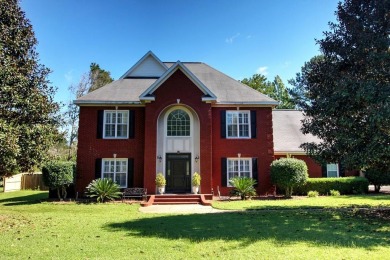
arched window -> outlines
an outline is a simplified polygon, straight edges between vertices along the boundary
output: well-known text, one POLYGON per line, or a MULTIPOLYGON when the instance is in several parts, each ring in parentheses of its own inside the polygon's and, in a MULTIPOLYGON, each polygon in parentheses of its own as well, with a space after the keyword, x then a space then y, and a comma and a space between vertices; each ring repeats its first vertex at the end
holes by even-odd
POLYGON ((180 109, 178 109, 173 111, 168 115, 167 124, 167 136, 190 136, 190 118, 188 114, 184 111, 180 109))

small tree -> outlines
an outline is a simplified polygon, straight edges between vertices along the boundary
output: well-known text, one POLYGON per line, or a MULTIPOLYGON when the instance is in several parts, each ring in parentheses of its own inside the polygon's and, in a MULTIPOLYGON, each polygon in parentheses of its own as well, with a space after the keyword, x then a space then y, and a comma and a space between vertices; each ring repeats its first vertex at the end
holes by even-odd
POLYGON ((247 177, 235 177, 229 180, 229 181, 234 188, 231 192, 231 195, 236 196, 240 196, 241 200, 246 200, 246 199, 256 195, 256 189, 255 191, 254 185, 256 185, 256 181, 254 179, 247 177))
POLYGON ((273 161, 271 165, 271 179, 272 183, 281 188, 285 190, 285 196, 289 198, 292 196, 293 188, 306 182, 308 178, 308 171, 305 161, 294 158, 281 158, 281 159, 273 161))
POLYGON ((375 192, 379 192, 381 188, 382 185, 390 185, 390 172, 382 172, 381 170, 373 168, 370 168, 365 171, 365 176, 368 180, 370 184, 374 185, 375 192))
POLYGON ((42 170, 43 180, 46 186, 52 189, 57 189, 57 194, 59 199, 65 199, 67 195, 66 189, 69 185, 73 183, 74 179, 75 166, 73 162, 55 161, 51 161, 43 166, 42 170))

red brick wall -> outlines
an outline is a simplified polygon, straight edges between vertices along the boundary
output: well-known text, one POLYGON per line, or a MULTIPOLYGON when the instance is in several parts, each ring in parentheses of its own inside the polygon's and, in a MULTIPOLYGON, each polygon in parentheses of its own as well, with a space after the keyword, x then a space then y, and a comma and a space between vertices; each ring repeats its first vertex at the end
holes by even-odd
POLYGON ((211 120, 212 122, 211 106, 201 100, 204 94, 184 73, 178 70, 157 89, 154 93, 156 101, 146 104, 145 111, 145 141, 144 170, 145 174, 144 179, 144 185, 148 190, 154 192, 155 188, 156 163, 157 121, 160 114, 164 109, 172 105, 177 105, 177 99, 180 99, 180 104, 184 105, 195 111, 198 115, 200 122, 200 173, 202 177, 201 186, 202 193, 211 193, 212 172, 211 153, 212 149, 211 144, 211 120))
POLYGON ((241 157, 258 158, 258 181, 257 194, 263 194, 270 188, 270 165, 274 159, 273 142, 272 115, 272 109, 267 107, 263 108, 239 108, 242 110, 256 110, 257 135, 257 139, 231 139, 221 138, 221 124, 220 119, 222 110, 237 110, 237 107, 227 107, 225 108, 213 108, 212 112, 213 120, 212 126, 213 130, 212 140, 213 150, 213 188, 215 192, 218 185, 223 195, 227 195, 231 189, 222 185, 221 180, 221 158, 233 157, 236 158, 238 153, 241 153, 241 157))
POLYGON ((80 115, 78 137, 77 166, 76 189, 79 193, 83 193, 86 187, 95 177, 95 160, 98 158, 113 158, 113 153, 117 154, 117 158, 134 158, 134 186, 143 187, 144 147, 144 107, 118 107, 119 110, 135 110, 135 139, 120 139, 116 140, 104 139, 97 139, 97 126, 98 110, 115 110, 115 107, 94 107, 82 106, 80 109, 80 115))

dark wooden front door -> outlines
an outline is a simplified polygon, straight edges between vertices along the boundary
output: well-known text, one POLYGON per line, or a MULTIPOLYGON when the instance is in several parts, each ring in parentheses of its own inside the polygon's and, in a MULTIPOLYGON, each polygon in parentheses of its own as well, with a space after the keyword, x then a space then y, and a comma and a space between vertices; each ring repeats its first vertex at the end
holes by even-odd
POLYGON ((190 162, 191 154, 167 154, 166 158, 166 175, 167 181, 166 188, 166 192, 171 193, 189 193, 191 190, 191 176, 190 169, 191 171, 191 166, 190 162))

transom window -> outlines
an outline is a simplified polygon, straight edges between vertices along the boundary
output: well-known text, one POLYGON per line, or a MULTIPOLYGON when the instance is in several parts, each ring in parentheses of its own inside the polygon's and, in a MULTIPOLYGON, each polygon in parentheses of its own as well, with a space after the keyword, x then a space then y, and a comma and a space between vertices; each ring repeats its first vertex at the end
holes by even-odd
POLYGON ((232 159, 227 159, 227 182, 228 180, 227 186, 231 187, 229 180, 235 177, 252 177, 252 170, 251 159, 243 159, 236 158, 232 159))
POLYGON ((127 167, 128 163, 127 159, 103 159, 102 162, 102 173, 101 177, 103 178, 107 178, 111 179, 115 182, 122 188, 126 188, 127 186, 127 167))
POLYGON ((226 116, 227 137, 232 138, 249 138, 250 136, 250 115, 249 111, 227 111, 226 116))
POLYGON ((190 136, 190 118, 188 114, 184 111, 180 109, 178 109, 173 111, 168 115, 167 122, 167 136, 190 136))
POLYGON ((104 138, 128 138, 129 111, 127 110, 116 110, 112 111, 104 111, 104 138))
POLYGON ((339 177, 339 173, 338 164, 327 164, 327 177, 339 177))

